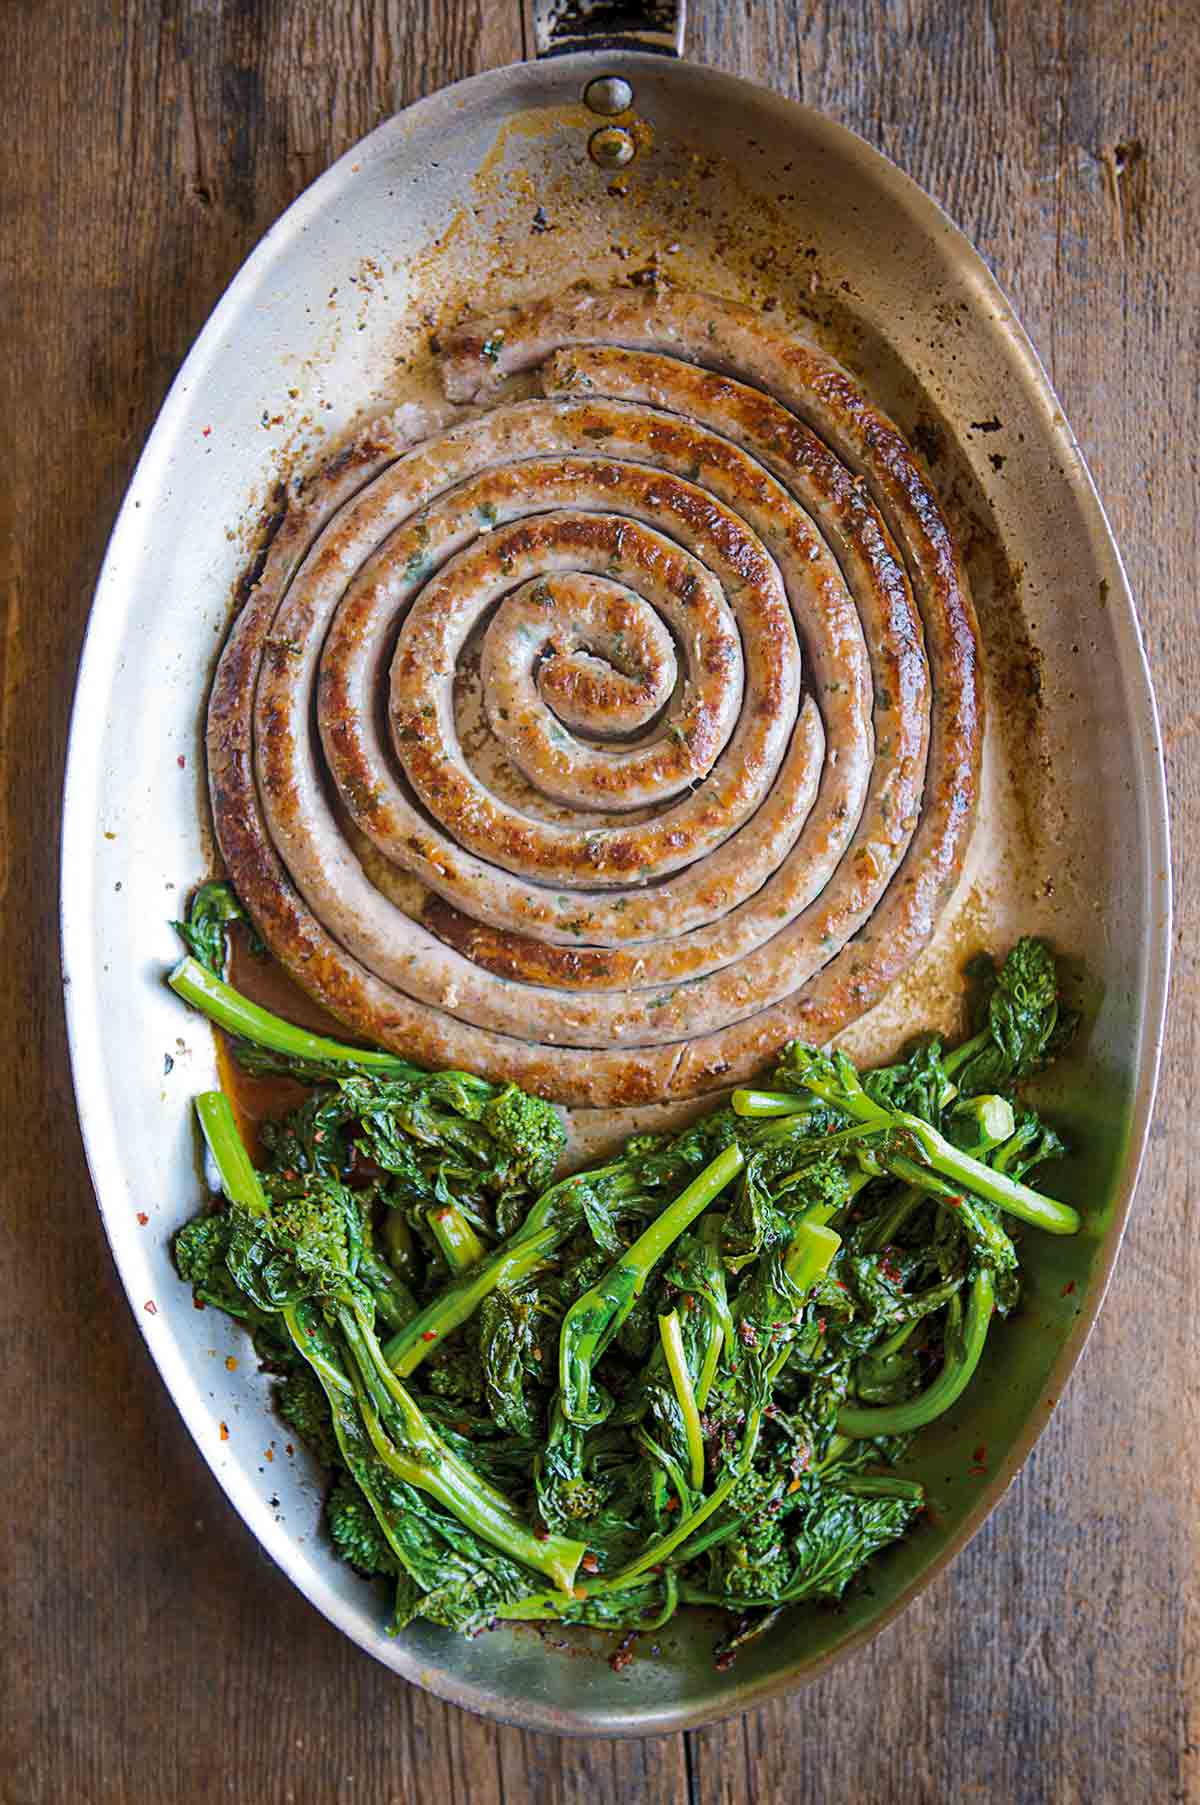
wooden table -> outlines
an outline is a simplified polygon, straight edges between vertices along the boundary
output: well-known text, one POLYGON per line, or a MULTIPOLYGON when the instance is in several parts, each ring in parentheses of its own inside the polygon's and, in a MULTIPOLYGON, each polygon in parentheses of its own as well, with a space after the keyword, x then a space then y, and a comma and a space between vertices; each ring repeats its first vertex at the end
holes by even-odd
POLYGON ((1127 1248, 1085 1364, 1017 1486, 967 1552, 873 1648, 800 1696, 707 1731, 637 1744, 569 1743, 484 1724, 403 1685, 333 1632, 261 1556, 197 1456, 143 1352, 102 1239, 75 1127, 58 997, 55 822, 74 665, 103 546, 131 468, 174 371, 238 264, 292 197, 361 134, 423 92, 523 53, 516 0, 7 0, 0 9, 0 81, 7 131, 0 177, 2 638, 0 645, 0 1000, 8 1029, 1 1226, 7 1518, 1 1567, 0 1800, 149 1805, 203 1801, 491 1801, 807 1801, 921 1805, 944 1800, 1158 1804, 1200 1797, 1194 1713, 1200 1706, 1196 1609, 1198 1284, 1196 935, 1200 926, 1197 611, 1200 22, 1194 0, 693 0, 688 50, 823 108, 879 145, 945 204, 1013 294, 1083 444, 1128 560, 1157 677, 1173 779, 1178 925, 1173 1018, 1157 1125, 1127 1248))

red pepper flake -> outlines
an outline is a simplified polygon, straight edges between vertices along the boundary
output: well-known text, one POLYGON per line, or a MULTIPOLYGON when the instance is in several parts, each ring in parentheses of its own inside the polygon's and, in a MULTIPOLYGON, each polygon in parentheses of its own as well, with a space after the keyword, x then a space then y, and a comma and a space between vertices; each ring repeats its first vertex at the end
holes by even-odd
POLYGON ((437 1338, 437 1332, 432 1330, 427 1330, 422 1333, 421 1339, 425 1342, 431 1342, 437 1338))
POLYGON ((193 1298, 193 1308, 199 1311, 203 1311, 206 1306, 203 1300, 194 1295, 193 1298))
POLYGON ((599 1562, 596 1556, 589 1551, 582 1558, 580 1564, 583 1570, 589 1573, 594 1574, 599 1571, 599 1562))
POLYGON ((143 1306, 144 1311, 152 1316, 157 1314, 157 1304, 152 1300, 147 1300, 143 1306))
POLYGON ((177 756, 176 764, 181 770, 186 768, 186 756, 181 754, 177 756))
POLYGON ((633 1651, 637 1635, 637 1631, 630 1631, 623 1638, 617 1649, 609 1658, 609 1664, 614 1672, 621 1672, 634 1658, 633 1651))
POLYGON ((536 1539, 540 1541, 545 1541, 549 1539, 549 1530, 544 1524, 539 1522, 534 1524, 533 1533, 536 1539))
POLYGON ((843 1290, 847 1290, 844 1282, 839 1279, 839 1280, 834 1281, 836 1288, 843 1290))
POLYGON ((987 1457, 987 1449, 985 1444, 981 1444, 973 1451, 972 1458, 974 1462, 985 1462, 987 1457))
POLYGON ((716 1656, 714 1666, 718 1672, 724 1672, 729 1670, 735 1662, 736 1656, 736 1650, 726 1650, 716 1656))
POLYGON ((273 1445, 267 1448, 264 1452, 264 1458, 269 1462, 273 1462, 274 1456, 273 1445))
POLYGON ((667 1500, 665 1508, 668 1512, 672 1512, 678 1509, 678 1499, 674 1496, 667 1500))
POLYGON ((206 438, 210 436, 212 431, 211 425, 203 427, 202 432, 202 436, 206 438))
POLYGON ((219 1422, 219 1438, 223 1443, 229 1439, 229 1431, 226 1422, 219 1422))
POLYGON ((285 1449, 286 1453, 289 1457, 293 1457, 295 1452, 294 1446, 291 1442, 285 1443, 285 1449))
POLYGON ((968 1468, 968 1474, 974 1476, 985 1476, 988 1470, 984 1465, 974 1464, 968 1468))
POLYGON ((231 1355, 226 1357, 224 1364, 227 1371, 232 1372, 236 1370, 238 1366, 238 1359, 231 1355))
POLYGON ((826 1331, 826 1319, 823 1317, 819 1317, 817 1321, 818 1334, 824 1335, 826 1331))
POLYGON ((955 1208, 961 1207, 965 1200, 965 1194, 956 1194, 945 1197, 943 1201, 949 1206, 955 1208))
POLYGON ((1063 1288, 1061 1295, 1065 1297, 1074 1293, 1076 1286, 1075 1280, 1070 1280, 1063 1288))
POLYGON ((146 1226, 149 1221, 149 1217, 146 1212, 138 1211, 136 1217, 137 1221, 140 1226, 146 1226))

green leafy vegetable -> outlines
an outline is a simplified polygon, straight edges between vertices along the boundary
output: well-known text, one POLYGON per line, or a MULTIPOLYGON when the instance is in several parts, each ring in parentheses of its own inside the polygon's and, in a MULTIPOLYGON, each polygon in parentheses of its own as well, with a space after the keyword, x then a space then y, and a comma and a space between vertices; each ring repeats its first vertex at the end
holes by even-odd
POLYGON ((947 1072, 963 1095, 972 1095, 1031 1075, 1056 1054, 1076 1030, 1077 1017, 1060 1009, 1058 977, 1053 956, 1043 941, 1026 937, 1016 943, 998 970, 986 954, 973 963, 972 973, 979 986, 978 1032, 946 1060, 947 1072))
MULTIPOLYGON (((933 1126, 910 1112, 894 1109, 872 1098, 848 1058, 839 1052, 828 1055, 798 1042, 790 1046, 776 1075, 780 1083, 806 1089, 851 1118, 883 1134, 893 1133, 896 1152, 907 1143, 907 1151, 900 1156, 960 1185, 963 1189, 1053 1234, 1074 1234, 1080 1226, 1076 1211, 1039 1193, 954 1147, 933 1126)), ((885 1165, 890 1155, 880 1155, 885 1165)))
POLYGON ((172 925, 197 963, 218 979, 222 978, 226 961, 226 927, 231 922, 245 919, 245 913, 231 886, 225 882, 211 881, 199 887, 192 896, 185 921, 174 921, 172 925))
MULTIPOLYGON (((174 988, 234 1035, 241 1064, 305 1080, 302 1104, 260 1130, 266 1158, 256 1171, 218 1093, 197 1102, 227 1200, 178 1231, 175 1261, 198 1298, 244 1321, 274 1373, 276 1407, 289 1428, 335 1475, 325 1509, 332 1546, 352 1567, 395 1587, 394 1627, 416 1618, 471 1635, 497 1622, 548 1619, 639 1634, 665 1623, 682 1603, 717 1605, 732 1615, 717 1658, 726 1663, 795 1605, 841 1597, 867 1563, 906 1532, 924 1502, 921 1486, 899 1469, 912 1435, 954 1407, 970 1411, 970 1386, 1019 1290, 1017 1224, 1070 1235, 1077 1212, 1025 1183, 1064 1144, 1012 1088, 1061 1048, 1068 1030, 1051 958, 1041 943, 1022 940, 999 969, 986 967, 978 1032, 956 1051, 927 1036, 892 1065, 860 1073, 842 1052, 787 1047, 769 1088, 745 1089, 677 1136, 637 1135, 602 1165, 555 1179, 566 1141, 559 1111, 518 1089, 458 1072, 426 1072, 394 1056, 308 1034, 255 1007, 193 957, 171 974, 174 988)), ((215 903, 195 924, 211 952, 223 920, 215 903)))
POLYGON ((338 1554, 359 1572, 368 1576, 377 1574, 396 1575, 399 1570, 399 1562, 388 1541, 379 1520, 363 1492, 349 1474, 341 1473, 335 1480, 325 1506, 327 1528, 338 1554))
POLYGON ((476 1475, 439 1437, 412 1397, 388 1367, 374 1335, 370 1298, 355 1276, 361 1232, 349 1194, 339 1184, 270 1196, 247 1158, 228 1103, 220 1093, 206 1093, 197 1099, 197 1112, 229 1201, 233 1226, 226 1263, 241 1289, 261 1311, 281 1313, 297 1352, 308 1361, 331 1403, 335 1433, 351 1472, 362 1482, 350 1456, 350 1445, 361 1446, 363 1429, 376 1459, 391 1477, 427 1493, 488 1544, 569 1589, 583 1546, 555 1536, 539 1540, 504 1496, 476 1475), (319 1302, 333 1339, 317 1333, 310 1315, 297 1315, 297 1305, 319 1302))

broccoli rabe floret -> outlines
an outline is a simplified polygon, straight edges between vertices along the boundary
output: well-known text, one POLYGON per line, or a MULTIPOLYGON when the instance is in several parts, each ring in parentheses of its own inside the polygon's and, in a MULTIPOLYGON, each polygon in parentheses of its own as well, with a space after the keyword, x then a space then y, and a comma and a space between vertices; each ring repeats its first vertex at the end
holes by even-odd
POLYGON ((328 1400, 320 1385, 307 1367, 296 1367, 285 1375, 275 1389, 274 1401, 277 1413, 324 1467, 335 1467, 341 1463, 341 1456, 333 1428, 328 1400))
POLYGON ((1029 1077, 1052 1059, 1073 1034, 1078 1018, 1060 1008, 1058 975, 1053 955, 1043 941, 1026 936, 1017 942, 999 968, 987 957, 974 962, 976 976, 981 982, 981 1007, 976 1034, 946 1058, 945 1069, 963 1095, 972 1095, 1029 1077))
POLYGON ((341 1558, 363 1575, 383 1574, 394 1575, 399 1572, 399 1564, 381 1529, 373 1510, 354 1481, 348 1474, 342 1473, 335 1480, 325 1505, 326 1522, 334 1545, 341 1558))
POLYGON ((556 1488, 555 1499, 559 1510, 566 1519, 581 1520, 595 1517, 603 1507, 604 1495, 601 1488, 583 1479, 566 1479, 556 1488))
POLYGON ((232 1220, 225 1212, 201 1214, 186 1224, 176 1234, 174 1248, 176 1265, 181 1277, 192 1286, 196 1301, 216 1307, 243 1321, 257 1325, 261 1314, 238 1287, 228 1269, 226 1259, 233 1230, 232 1220))
POLYGON ((510 1084, 484 1107, 480 1123, 493 1138, 506 1159, 506 1180, 510 1186, 515 1183, 537 1192, 548 1183, 566 1144, 566 1131, 560 1115, 553 1105, 510 1084))
POLYGON ((293 1256, 301 1270, 314 1275, 327 1274, 334 1279, 354 1272, 361 1243, 361 1222, 356 1201, 337 1180, 309 1176, 296 1182, 270 1181, 268 1231, 273 1242, 293 1256))

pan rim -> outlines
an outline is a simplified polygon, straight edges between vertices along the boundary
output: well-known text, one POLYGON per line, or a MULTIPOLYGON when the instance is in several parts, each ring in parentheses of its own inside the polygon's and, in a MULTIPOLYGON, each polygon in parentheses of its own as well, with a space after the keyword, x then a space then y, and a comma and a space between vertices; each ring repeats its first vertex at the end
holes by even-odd
POLYGON ((956 1532, 892 1603, 831 1651, 788 1664, 755 1683, 728 1684, 692 1705, 598 1713, 558 1708, 429 1667, 395 1643, 385 1651, 366 1613, 349 1608, 295 1559, 294 1532, 276 1528, 236 1471, 217 1469, 200 1429, 210 1413, 181 1348, 156 1336, 137 1301, 114 1227, 114 1200, 124 1189, 122 1158, 105 1115, 108 1096, 94 931, 86 888, 71 885, 72 848, 89 844, 95 830, 93 753, 109 692, 109 673, 129 607, 120 570, 133 529, 132 497, 155 442, 166 435, 224 331, 225 323, 270 264, 277 245, 318 215, 340 188, 349 169, 440 119, 449 130, 458 108, 500 95, 535 63, 518 63, 477 74, 421 99, 377 127, 328 168, 271 226, 226 288, 177 373, 135 467, 98 576, 81 653, 70 724, 62 816, 60 927, 65 1009, 73 1087, 90 1176, 115 1264, 139 1329, 201 1456, 266 1553, 329 1621, 368 1653, 443 1699, 506 1723, 563 1734, 617 1737, 660 1735, 708 1724, 776 1697, 835 1666, 882 1631, 957 1557, 1009 1488, 1049 1419, 1045 1400, 1059 1398, 1082 1353, 1108 1289, 1144 1160, 1160 1062, 1169 981, 1172 905, 1167 792, 1156 701, 1132 592, 1099 495, 1044 368, 1007 296, 973 246, 940 205, 883 153, 829 116, 738 76, 698 63, 676 64, 651 52, 595 50, 555 57, 553 71, 584 79, 601 64, 664 81, 700 78, 716 92, 818 134, 834 154, 866 166, 867 178, 892 195, 919 230, 952 244, 993 313, 1027 389, 1055 416, 1065 486, 1105 561, 1118 674, 1133 742, 1131 764, 1148 872, 1143 908, 1145 976, 1137 1038, 1136 1080, 1113 1211, 1084 1309, 1065 1340, 1026 1426, 956 1532))

